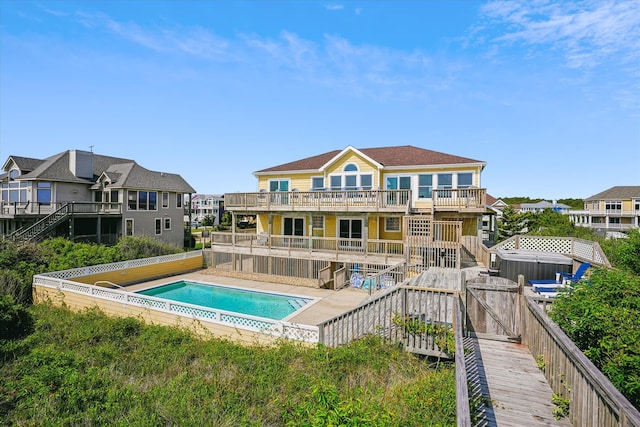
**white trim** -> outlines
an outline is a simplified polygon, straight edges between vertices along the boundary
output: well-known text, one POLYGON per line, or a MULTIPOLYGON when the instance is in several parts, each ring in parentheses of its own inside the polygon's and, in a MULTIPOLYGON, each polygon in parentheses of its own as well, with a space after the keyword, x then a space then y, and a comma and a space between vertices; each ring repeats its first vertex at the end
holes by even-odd
POLYGON ((124 235, 127 236, 135 236, 135 223, 134 218, 125 218, 125 226, 124 235), (127 222, 130 221, 131 221, 131 235, 127 234, 127 222))
POLYGON ((163 218, 159 217, 161 218, 154 218, 154 235, 157 236, 162 235, 163 225, 163 218), (159 220, 159 226, 158 228, 157 224, 159 220), (159 229, 159 233, 158 231, 159 229))
POLYGON ((396 216, 385 216, 384 219, 383 224, 384 232, 393 233, 397 233, 402 231, 401 220, 401 218, 396 216), (394 218, 398 220, 398 229, 396 230, 387 228, 387 219, 391 219, 389 218, 394 218))
POLYGON ((484 162, 479 162, 475 163, 448 163, 429 165, 414 165, 388 166, 384 167, 386 172, 391 172, 397 170, 421 170, 425 169, 425 172, 436 173, 438 170, 449 169, 455 170, 459 168, 467 168, 472 167, 476 168, 481 166, 481 172, 487 164, 484 162))
POLYGON ((381 169, 385 167, 384 166, 370 157, 366 155, 357 149, 350 145, 349 145, 339 153, 319 168, 319 171, 325 171, 329 166, 337 161, 341 157, 347 153, 352 152, 360 156, 377 167, 377 169, 381 169))

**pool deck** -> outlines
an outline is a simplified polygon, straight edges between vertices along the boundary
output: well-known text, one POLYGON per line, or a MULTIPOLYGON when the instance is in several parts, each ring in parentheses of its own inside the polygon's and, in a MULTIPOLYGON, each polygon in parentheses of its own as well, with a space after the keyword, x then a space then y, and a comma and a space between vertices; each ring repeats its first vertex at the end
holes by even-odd
POLYGON ((265 282, 213 275, 209 273, 197 272, 184 274, 155 280, 128 286, 124 290, 132 292, 139 290, 183 280, 243 288, 276 293, 289 294, 317 299, 316 301, 286 320, 292 323, 314 326, 322 322, 351 309, 357 306, 369 297, 369 293, 363 290, 346 287, 340 290, 332 290, 265 282))

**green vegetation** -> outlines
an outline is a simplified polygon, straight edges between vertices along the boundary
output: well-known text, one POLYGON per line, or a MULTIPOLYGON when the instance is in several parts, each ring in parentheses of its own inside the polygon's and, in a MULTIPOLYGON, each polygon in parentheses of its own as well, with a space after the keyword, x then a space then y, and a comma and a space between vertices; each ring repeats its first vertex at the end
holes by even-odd
POLYGON ((88 266, 176 253, 181 252, 181 249, 161 243, 154 239, 147 237, 124 237, 114 246, 106 246, 93 244, 77 243, 61 238, 46 240, 38 244, 28 243, 16 243, 9 240, 0 240, 0 295, 11 295, 15 303, 29 306, 32 302, 31 288, 33 275, 51 271, 57 271, 88 266))
POLYGON ((599 270, 592 273, 588 281, 582 281, 576 284, 572 292, 560 294, 553 304, 550 316, 582 351, 636 407, 640 406, 640 278, 622 270, 599 270))
POLYGON ((165 327, 146 325, 133 318, 110 318, 94 310, 74 314, 65 309, 39 304, 28 308, 35 321, 35 332, 21 339, 0 340, 0 418, 8 425, 222 425, 271 426, 302 425, 313 426, 340 425, 395 426, 456 425, 455 374, 454 367, 440 364, 441 369, 435 369, 424 360, 408 354, 401 348, 376 338, 368 338, 334 349, 321 346, 310 347, 285 340, 275 347, 243 346, 219 339, 200 340, 187 331, 165 327))

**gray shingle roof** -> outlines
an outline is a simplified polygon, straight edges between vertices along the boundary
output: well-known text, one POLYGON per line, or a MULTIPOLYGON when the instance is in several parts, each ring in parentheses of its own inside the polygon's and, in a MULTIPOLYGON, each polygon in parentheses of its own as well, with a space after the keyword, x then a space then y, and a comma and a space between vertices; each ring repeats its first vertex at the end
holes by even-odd
POLYGON ((614 186, 604 191, 589 197, 584 201, 611 200, 619 200, 640 198, 640 186, 614 186))
POLYGON ((70 160, 70 151, 65 151, 42 160, 32 159, 15 156, 10 156, 23 171, 29 170, 29 172, 21 175, 19 179, 32 180, 44 180, 62 182, 72 182, 94 184, 101 175, 106 172, 111 179, 117 179, 110 188, 133 188, 190 193, 196 192, 180 175, 164 172, 151 171, 139 165, 133 160, 93 154, 93 178, 83 178, 75 176, 69 168, 70 160), (21 165, 25 166, 24 170, 21 165))
MULTIPOLYGON (((401 146, 384 147, 357 149, 360 152, 386 167, 403 166, 416 166, 485 163, 481 161, 425 149, 409 145, 401 146)), ((335 150, 326 153, 287 163, 257 171, 256 173, 313 170, 319 169, 336 156, 343 150, 335 150)))

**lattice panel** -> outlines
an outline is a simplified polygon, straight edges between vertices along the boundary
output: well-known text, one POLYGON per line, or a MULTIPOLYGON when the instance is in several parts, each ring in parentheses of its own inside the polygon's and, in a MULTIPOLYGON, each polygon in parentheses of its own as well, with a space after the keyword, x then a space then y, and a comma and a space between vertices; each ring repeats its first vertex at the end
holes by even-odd
POLYGON ((60 282, 60 289, 69 290, 71 290, 78 293, 89 294, 91 293, 91 288, 87 285, 71 282, 67 281, 64 281, 60 282))
POLYGON ((100 288, 94 288, 91 293, 95 296, 100 297, 107 299, 119 301, 126 301, 126 294, 121 292, 100 288))
POLYGON ((243 326, 252 329, 260 331, 261 330, 266 330, 272 326, 273 322, 263 321, 256 319, 243 317, 238 315, 233 315, 226 313, 220 313, 220 320, 223 322, 234 324, 234 326, 243 326))
POLYGON ((544 239, 520 236, 519 241, 519 249, 531 250, 535 251, 544 252, 566 254, 571 254, 571 240, 559 239, 552 239, 546 238, 544 239))
POLYGON ((218 313, 212 310, 200 309, 192 307, 172 303, 170 306, 170 311, 185 314, 191 315, 199 318, 211 320, 218 320, 218 313))
POLYGON ((130 294, 127 299, 128 302, 132 304, 136 304, 141 306, 155 308, 165 310, 167 309, 167 303, 163 301, 156 300, 147 298, 142 296, 132 295, 130 294))
POLYGON ((315 343, 319 341, 319 329, 316 327, 301 327, 297 325, 284 325, 283 336, 287 338, 296 340, 300 341, 309 342, 315 343))
POLYGON ((588 260, 594 259, 594 249, 593 244, 585 242, 579 241, 575 241, 574 245, 574 249, 575 255, 585 259, 590 259, 588 260))
POLYGON ((408 236, 430 236, 431 234, 432 220, 431 216, 422 215, 420 216, 408 216, 404 217, 405 227, 405 234, 408 236))

